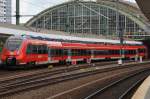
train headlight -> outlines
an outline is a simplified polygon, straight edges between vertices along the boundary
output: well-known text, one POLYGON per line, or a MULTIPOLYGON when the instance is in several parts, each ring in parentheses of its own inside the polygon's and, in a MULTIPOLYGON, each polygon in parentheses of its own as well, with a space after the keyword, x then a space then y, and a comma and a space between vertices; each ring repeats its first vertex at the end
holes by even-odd
POLYGON ((10 55, 14 55, 14 52, 10 52, 10 55))

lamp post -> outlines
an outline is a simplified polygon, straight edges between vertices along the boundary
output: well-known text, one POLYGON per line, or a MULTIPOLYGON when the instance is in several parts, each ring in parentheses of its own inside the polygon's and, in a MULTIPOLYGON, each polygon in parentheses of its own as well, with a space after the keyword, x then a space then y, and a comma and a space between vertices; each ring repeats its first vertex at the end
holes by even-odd
POLYGON ((125 57, 122 55, 124 55, 123 46, 124 43, 122 42, 124 41, 123 36, 124 30, 120 28, 119 30, 119 34, 120 44, 120 60, 122 65, 122 61, 123 59, 121 58, 125 57))
POLYGON ((120 27, 119 20, 120 22, 119 17, 119 0, 115 0, 116 2, 116 12, 117 10, 116 17, 116 31, 120 41, 120 57, 118 61, 118 64, 122 65, 123 64, 122 60, 123 56, 123 32, 124 32, 122 28, 120 27))
POLYGON ((20 21, 19 23, 20 19, 20 0, 16 0, 16 25, 19 25, 20 21))

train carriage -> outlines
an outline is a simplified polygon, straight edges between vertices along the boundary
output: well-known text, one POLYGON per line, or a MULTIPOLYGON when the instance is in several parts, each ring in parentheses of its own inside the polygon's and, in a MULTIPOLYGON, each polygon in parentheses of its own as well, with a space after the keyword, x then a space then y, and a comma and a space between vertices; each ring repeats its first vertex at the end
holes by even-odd
POLYGON ((141 57, 146 58, 147 54, 146 50, 147 50, 145 46, 141 44, 129 44, 127 43, 123 45, 121 45, 117 43, 112 43, 112 40, 106 42, 96 43, 82 43, 65 42, 51 41, 34 39, 29 37, 15 36, 11 36, 6 42, 2 52, 1 59, 3 64, 12 65, 30 64, 34 65, 38 64, 42 64, 57 63, 62 62, 64 63, 69 62, 73 64, 76 64, 77 61, 85 61, 89 63, 92 61, 90 60, 110 59, 119 59, 120 57, 127 58, 136 58, 141 57), (123 56, 120 56, 120 49, 124 50, 123 51, 123 56))

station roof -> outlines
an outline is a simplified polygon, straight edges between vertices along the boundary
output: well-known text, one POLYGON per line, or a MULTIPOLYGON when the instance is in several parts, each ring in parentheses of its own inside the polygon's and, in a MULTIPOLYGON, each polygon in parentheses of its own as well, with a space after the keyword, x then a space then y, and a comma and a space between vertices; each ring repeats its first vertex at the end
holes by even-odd
MULTIPOLYGON (((33 32, 38 33, 39 33, 38 29, 31 27, 29 27, 22 25, 6 24, 0 24, 0 28, 7 28, 21 31, 25 32, 25 31, 29 33, 33 32)), ((81 37, 85 37, 85 35, 79 33, 79 34, 68 33, 66 32, 52 30, 40 29, 40 33, 47 34, 55 34, 63 36, 68 36, 81 37)), ((97 38, 99 39, 104 38, 108 38, 106 37, 101 35, 101 36, 94 35, 90 34, 92 35, 89 34, 89 37, 92 38, 97 38)), ((6 31, 6 33, 5 36, 7 33, 6 31)))
POLYGON ((30 30, 30 29, 23 25, 18 25, 12 24, 8 24, 4 23, 6 24, 0 23, 0 27, 4 27, 7 28, 5 27, 13 29, 26 30, 26 31, 30 30))
POLYGON ((150 0, 135 0, 137 1, 137 5, 138 4, 142 11, 149 20, 150 22, 150 0))
MULTIPOLYGON (((127 1, 121 0, 119 0, 119 12, 125 15, 130 19, 131 19, 137 23, 144 31, 149 33, 150 28, 150 24, 148 20, 143 14, 140 10, 136 3, 132 3, 127 1)), ((44 10, 36 15, 28 21, 25 25, 26 26, 30 26, 39 19, 43 17, 43 16, 47 14, 51 11, 60 7, 61 6, 74 3, 75 1, 73 0, 72 1, 61 3, 63 4, 59 4, 52 7, 50 7, 44 10)), ((85 3, 90 3, 103 5, 110 8, 115 9, 116 9, 116 2, 113 1, 115 0, 97 0, 97 2, 89 1, 79 0, 80 2, 85 3)))
MULTIPOLYGON (((119 10, 126 12, 127 12, 132 15, 136 16, 143 19, 143 20, 147 22, 148 20, 141 11, 136 3, 128 1, 123 0, 119 0, 119 4, 118 7, 119 5, 119 10)), ((116 1, 114 0, 97 0, 97 2, 103 4, 112 6, 116 6, 116 1)), ((144 0, 138 0, 142 2, 144 0)))
MULTIPOLYGON (((119 0, 119 3, 121 3, 125 5, 131 6, 132 7, 139 8, 137 4, 136 3, 124 0, 119 0)), ((97 0, 97 2, 106 1, 111 2, 115 2, 115 0, 114 1, 112 0, 97 0)))
MULTIPOLYGON (((35 32, 28 30, 29 31, 25 30, 17 29, 14 28, 9 28, 10 27, 12 26, 10 25, 9 27, 7 26, 8 27, 3 26, 2 28, 0 25, 0 35, 7 35, 5 34, 12 35, 25 35, 35 37, 39 37, 53 39, 62 40, 66 41, 64 40, 68 41, 66 40, 71 41, 75 41, 86 42, 101 43, 107 43, 116 44, 120 44, 120 41, 115 39, 114 40, 110 39, 100 38, 102 39, 94 38, 79 37, 71 36, 73 35, 68 36, 52 34, 48 33, 49 34, 44 33, 43 35, 43 33, 35 32)), ((140 44, 141 46, 142 42, 127 40, 125 40, 124 43, 129 44, 140 44)), ((19 27, 14 25, 12 25, 17 28, 19 27)), ((57 32, 56 30, 55 32, 57 32)))

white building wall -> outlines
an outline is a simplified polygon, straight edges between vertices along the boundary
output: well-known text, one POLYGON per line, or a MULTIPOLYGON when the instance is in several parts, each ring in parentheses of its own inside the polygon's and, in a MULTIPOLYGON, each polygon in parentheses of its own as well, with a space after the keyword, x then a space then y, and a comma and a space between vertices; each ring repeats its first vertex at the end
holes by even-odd
POLYGON ((6 23, 11 24, 11 0, 0 0, 0 23, 6 23))

